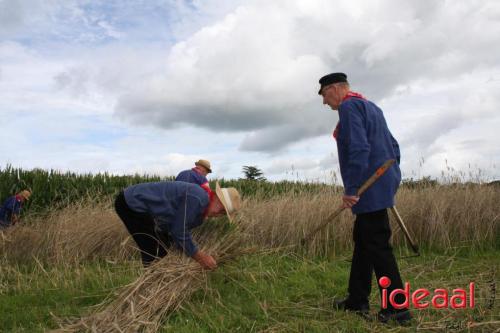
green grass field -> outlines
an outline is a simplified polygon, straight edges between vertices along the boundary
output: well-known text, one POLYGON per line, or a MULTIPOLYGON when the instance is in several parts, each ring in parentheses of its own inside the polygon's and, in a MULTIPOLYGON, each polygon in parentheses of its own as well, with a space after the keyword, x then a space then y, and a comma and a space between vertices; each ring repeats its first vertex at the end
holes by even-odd
MULTIPOLYGON (((447 288, 450 292, 454 288, 464 288, 473 280, 476 284, 476 308, 463 310, 412 310, 415 318, 411 327, 405 328, 366 321, 353 314, 333 311, 331 304, 332 298, 345 295, 350 264, 347 260, 349 253, 334 259, 320 258, 310 259, 291 254, 276 252, 247 255, 228 263, 209 274, 208 282, 203 290, 198 290, 180 310, 170 315, 163 324, 163 332, 364 332, 368 330, 385 332, 402 331, 465 331, 492 332, 500 328, 500 304, 496 303, 493 286, 498 279, 500 250, 471 253, 467 251, 452 250, 448 253, 432 253, 428 251, 420 258, 399 259, 403 280, 412 282, 412 288, 447 288)), ((0 328, 3 332, 39 332, 58 327, 57 318, 77 317, 87 312, 92 305, 98 304, 120 287, 133 281, 142 271, 137 260, 119 263, 94 261, 76 266, 49 266, 36 263, 22 266, 2 265, 0 277, 0 306, 2 313, 0 328)), ((378 292, 374 281, 372 299, 372 312, 375 317, 378 304, 378 292)))

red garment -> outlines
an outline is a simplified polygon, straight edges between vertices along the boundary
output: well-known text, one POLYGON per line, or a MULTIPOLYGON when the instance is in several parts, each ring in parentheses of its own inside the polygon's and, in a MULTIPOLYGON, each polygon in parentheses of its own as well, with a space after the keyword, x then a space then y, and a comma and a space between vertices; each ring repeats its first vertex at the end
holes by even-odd
MULTIPOLYGON (((209 196, 209 202, 212 202, 214 195, 213 191, 211 190, 208 182, 206 182, 200 185, 200 187, 204 190, 206 191, 209 196)), ((197 165, 195 168, 194 166, 191 170, 203 176, 203 179, 206 179, 200 168, 197 165)), ((207 217, 208 213, 208 205, 207 207, 203 213, 203 217, 204 219, 207 217)))
MULTIPOLYGON (((209 183, 207 182, 204 183, 200 185, 209 195, 209 198, 212 199, 213 192, 212 191, 209 186, 209 183)), ((192 170, 193 171, 205 177, 202 172, 201 172, 199 167, 193 167, 192 170)))
POLYGON ((210 196, 213 193, 209 186, 209 183, 207 182, 201 185, 200 185, 210 196))
POLYGON ((215 196, 215 194, 210 188, 208 185, 208 183, 206 183, 200 186, 207 192, 207 193, 209 197, 209 204, 205 210, 204 209, 203 215, 203 219, 207 218, 208 214, 208 208, 213 200, 215 196), (206 187, 204 186, 205 184, 206 186, 206 187))
MULTIPOLYGON (((356 92, 349 91, 344 98, 343 98, 341 103, 348 99, 353 97, 363 99, 365 100, 364 96, 356 92)), ((338 122, 332 134, 334 139, 336 140, 338 135, 339 126, 339 122, 338 122)))
POLYGON ((352 97, 361 98, 361 99, 365 99, 365 97, 359 93, 355 92, 349 91, 343 99, 342 102, 352 97))

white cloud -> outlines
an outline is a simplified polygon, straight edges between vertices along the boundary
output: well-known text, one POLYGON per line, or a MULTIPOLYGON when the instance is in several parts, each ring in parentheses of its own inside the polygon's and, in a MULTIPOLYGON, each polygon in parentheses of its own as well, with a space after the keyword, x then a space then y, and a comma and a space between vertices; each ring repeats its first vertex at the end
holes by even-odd
MULTIPOLYGON (((331 126, 331 118, 317 111, 321 107, 320 100, 315 94, 318 78, 329 71, 342 70, 348 72, 353 84, 375 101, 392 96, 398 87, 416 82, 440 80, 445 86, 461 80, 463 86, 468 78, 462 73, 498 69, 500 47, 491 44, 500 31, 499 23, 484 13, 499 10, 493 3, 461 2, 432 2, 403 4, 393 1, 380 1, 376 3, 355 2, 314 2, 310 5, 300 1, 281 1, 275 2, 249 1, 221 20, 202 29, 173 47, 167 59, 167 71, 120 99, 116 112, 137 122, 153 123, 166 128, 187 124, 214 130, 235 131, 250 131, 239 147, 244 150, 274 151, 305 138, 323 135, 331 126), (458 33, 459 26, 465 27, 458 33)), ((429 131, 437 135, 437 129, 458 127, 462 120, 448 117, 445 112, 429 131)), ((456 92, 443 90, 443 95, 456 92)))

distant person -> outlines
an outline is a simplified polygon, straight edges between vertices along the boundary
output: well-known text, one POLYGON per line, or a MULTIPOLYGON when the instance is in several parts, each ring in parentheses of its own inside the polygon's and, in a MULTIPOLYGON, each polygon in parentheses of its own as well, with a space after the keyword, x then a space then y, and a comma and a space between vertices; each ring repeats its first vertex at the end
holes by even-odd
MULTIPOLYGON (((397 288, 403 288, 401 276, 390 243, 391 232, 387 210, 394 205, 394 197, 401 180, 399 145, 390 132, 382 111, 377 105, 366 99, 360 93, 351 92, 346 73, 333 73, 324 76, 319 80, 320 88, 318 94, 322 96, 323 103, 338 111, 339 121, 333 133, 337 145, 341 175, 344 184, 343 207, 350 208, 356 216, 353 233, 354 247, 347 298, 335 302, 336 309, 352 311, 366 318, 369 312, 369 296, 371 292, 373 270, 378 281, 382 276, 390 278, 391 283, 388 294, 397 288), (398 161, 359 198, 356 194, 361 185, 389 158, 398 161)), ((390 303, 388 309, 382 309, 378 314, 378 321, 385 322, 395 320, 402 324, 411 320, 411 314, 407 308, 395 309, 390 303)), ((405 301, 404 295, 398 293, 396 300, 399 305, 405 301)))
POLYGON ((26 200, 28 200, 31 195, 31 191, 26 189, 21 191, 15 195, 10 197, 5 200, 0 208, 0 229, 4 229, 14 225, 20 221, 20 217, 21 211, 26 200))
POLYGON ((191 169, 185 170, 180 172, 177 176, 175 180, 180 181, 197 184, 203 188, 209 193, 212 192, 209 185, 207 178, 206 178, 208 174, 212 172, 210 162, 207 160, 201 159, 195 162, 195 166, 191 169))
POLYGON ((166 249, 173 243, 187 255, 195 260, 205 269, 215 269, 218 265, 213 257, 200 251, 194 243, 191 236, 190 230, 201 225, 206 218, 218 216, 226 213, 231 220, 235 212, 241 208, 241 200, 238 191, 234 188, 221 188, 217 182, 215 193, 207 193, 200 185, 179 181, 164 181, 160 182, 145 183, 129 186, 123 191, 119 193, 115 201, 115 210, 136 242, 141 252, 142 262, 145 267, 149 266, 156 258, 165 256, 167 253, 166 249))

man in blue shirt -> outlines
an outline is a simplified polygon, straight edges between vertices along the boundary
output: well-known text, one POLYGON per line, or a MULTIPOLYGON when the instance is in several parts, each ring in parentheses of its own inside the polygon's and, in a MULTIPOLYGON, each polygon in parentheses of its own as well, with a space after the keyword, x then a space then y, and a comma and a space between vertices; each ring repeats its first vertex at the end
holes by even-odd
POLYGON ((0 230, 14 225, 20 221, 20 214, 25 201, 28 200, 31 195, 31 190, 23 190, 17 194, 6 199, 3 204, 0 208, 0 230))
POLYGON ((216 194, 208 193, 198 185, 180 181, 162 182, 144 183, 131 186, 119 193, 115 201, 115 208, 117 213, 134 239, 141 251, 142 261, 145 267, 149 266, 155 259, 166 255, 166 250, 172 242, 188 256, 193 258, 203 267, 207 269, 215 269, 217 265, 213 257, 200 251, 194 243, 192 239, 190 230, 200 225, 205 218, 217 216, 226 213, 230 219, 241 206, 241 200, 238 191, 234 188, 221 188, 217 182, 216 187, 216 194))
MULTIPOLYGON (((338 111, 339 121, 333 133, 337 143, 341 176, 344 184, 345 192, 342 198, 343 208, 351 208, 356 217, 353 233, 355 246, 352 261, 348 290, 349 296, 335 304, 338 309, 353 311, 365 317, 369 312, 368 298, 371 291, 372 276, 374 270, 378 281, 383 275, 391 280, 391 286, 387 288, 388 294, 395 289, 403 287, 398 267, 389 242, 391 235, 387 208, 394 206, 394 198, 401 179, 401 173, 399 168, 400 156, 399 145, 388 129, 382 110, 372 102, 367 100, 360 94, 351 91, 345 73, 331 73, 319 79, 320 87, 318 94, 323 97, 323 103, 338 111), (360 197, 357 196, 357 191, 365 180, 371 175, 389 158, 398 161, 360 197)), ((412 319, 408 309, 395 310, 390 303, 388 308, 380 311, 377 318, 382 322, 396 320, 402 324, 412 319)), ((397 304, 402 304, 405 299, 400 293, 396 298, 397 304)))
POLYGON ((194 183, 204 188, 207 192, 211 192, 208 181, 206 177, 208 174, 212 172, 210 162, 207 160, 201 159, 195 162, 195 167, 191 169, 182 171, 178 175, 175 180, 178 181, 182 181, 190 183, 194 183))

